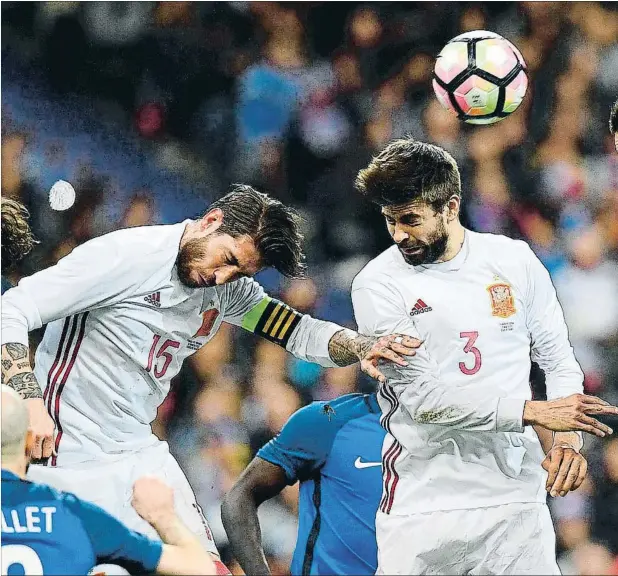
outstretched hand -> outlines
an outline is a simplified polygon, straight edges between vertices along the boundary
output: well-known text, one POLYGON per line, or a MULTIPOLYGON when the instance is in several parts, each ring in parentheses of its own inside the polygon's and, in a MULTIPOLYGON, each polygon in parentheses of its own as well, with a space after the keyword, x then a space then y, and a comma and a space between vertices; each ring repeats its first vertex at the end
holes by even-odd
POLYGON ((408 363, 403 356, 414 356, 422 342, 415 338, 408 336, 394 334, 378 338, 360 337, 364 339, 359 351, 359 357, 361 369, 366 374, 382 383, 386 382, 386 378, 378 367, 378 363, 383 360, 387 360, 404 367, 408 365, 408 363))
POLYGON ((549 430, 558 432, 569 431, 577 431, 586 432, 601 437, 614 433, 610 427, 593 417, 601 415, 618 415, 618 407, 611 405, 598 397, 581 394, 574 394, 567 397, 549 401, 526 401, 524 409, 524 424, 537 424, 549 430))

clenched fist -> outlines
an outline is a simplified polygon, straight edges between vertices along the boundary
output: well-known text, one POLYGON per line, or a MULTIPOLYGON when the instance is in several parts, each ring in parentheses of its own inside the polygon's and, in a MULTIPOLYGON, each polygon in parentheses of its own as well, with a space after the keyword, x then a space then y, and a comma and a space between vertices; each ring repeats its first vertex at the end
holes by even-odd
POLYGON ((25 400, 29 413, 29 429, 32 439, 32 446, 30 452, 31 458, 36 459, 47 458, 51 456, 54 450, 54 439, 55 425, 46 408, 43 399, 39 398, 33 398, 25 400))
POLYGON ((163 519, 168 519, 175 516, 174 501, 174 496, 172 488, 157 478, 152 476, 145 476, 140 478, 134 483, 133 490, 132 506, 141 517, 149 523, 154 526, 163 519))

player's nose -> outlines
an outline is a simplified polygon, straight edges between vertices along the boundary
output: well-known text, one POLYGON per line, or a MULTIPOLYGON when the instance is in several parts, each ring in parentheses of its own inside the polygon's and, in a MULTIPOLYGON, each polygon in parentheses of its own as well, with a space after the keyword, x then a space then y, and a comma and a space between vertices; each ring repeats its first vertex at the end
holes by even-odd
POLYGON ((215 276, 215 280, 217 285, 221 285, 235 280, 237 276, 237 272, 235 268, 231 267, 224 267, 216 270, 214 274, 215 276))
POLYGON ((396 226, 393 235, 393 240, 398 244, 409 238, 409 234, 408 234, 404 231, 397 225, 396 226))

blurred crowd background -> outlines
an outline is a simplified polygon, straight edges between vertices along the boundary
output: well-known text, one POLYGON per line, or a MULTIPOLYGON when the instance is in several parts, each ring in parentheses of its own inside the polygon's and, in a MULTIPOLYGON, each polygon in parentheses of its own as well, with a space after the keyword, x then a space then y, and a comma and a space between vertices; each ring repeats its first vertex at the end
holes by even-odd
MULTIPOLYGON (((304 216, 310 279, 290 282, 269 271, 259 275, 264 287, 300 310, 354 327, 348 287, 361 266, 391 243, 378 212, 353 193, 355 173, 391 139, 408 134, 444 147, 460 162, 464 186, 464 221, 473 230, 501 233, 527 240, 551 272, 567 318, 571 339, 586 376, 586 390, 615 403, 618 397, 618 160, 607 126, 610 105, 618 95, 618 4, 596 2, 379 2, 2 2, 2 196, 20 199, 30 210, 39 246, 15 273, 13 280, 52 264, 78 244, 119 227, 175 222, 201 213, 234 182, 247 182, 298 208, 304 216), (472 129, 441 109, 431 90, 432 65, 442 45, 457 33, 487 28, 511 39, 524 55, 532 82, 521 109, 497 126, 472 129), (51 211, 47 198, 50 186, 60 178, 72 182, 78 194, 75 206, 64 213, 51 211)), ((220 500, 259 447, 279 431, 289 415, 306 403, 373 387, 355 368, 325 370, 294 359, 275 346, 224 326, 216 338, 185 365, 155 423, 156 432, 167 440, 185 470, 208 517, 225 560, 231 562, 219 513, 220 500)), ((587 440, 590 477, 579 491, 551 503, 559 541, 560 563, 565 574, 618 574, 618 440, 587 440)), ((292 487, 262 508, 264 545, 276 573, 286 573, 295 541, 297 489, 292 487)), ((542 394, 542 376, 535 387, 542 394)))

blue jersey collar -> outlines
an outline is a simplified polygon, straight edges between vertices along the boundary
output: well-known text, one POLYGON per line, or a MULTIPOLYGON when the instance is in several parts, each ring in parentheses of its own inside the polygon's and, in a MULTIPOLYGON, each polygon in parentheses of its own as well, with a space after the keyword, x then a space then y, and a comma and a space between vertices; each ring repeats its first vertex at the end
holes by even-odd
POLYGON ((3 469, 1 471, 1 477, 2 481, 21 481, 21 478, 9 470, 3 469))

